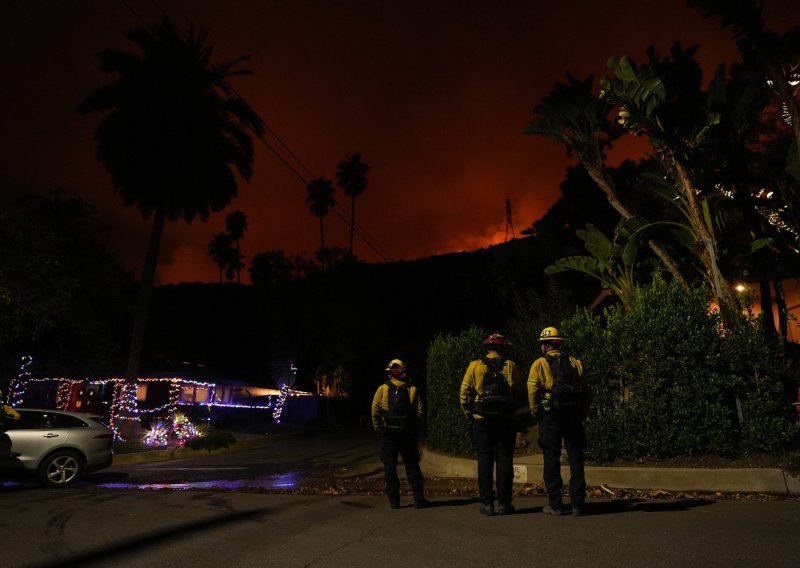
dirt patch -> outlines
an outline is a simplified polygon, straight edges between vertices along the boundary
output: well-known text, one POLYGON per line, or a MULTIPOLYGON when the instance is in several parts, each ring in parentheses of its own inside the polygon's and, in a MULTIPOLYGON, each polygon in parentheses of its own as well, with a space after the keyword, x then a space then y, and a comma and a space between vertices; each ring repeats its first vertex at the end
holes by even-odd
MULTIPOLYGON (((672 492, 661 490, 642 490, 601 487, 587 487, 587 498, 591 501, 607 501, 611 500, 628 501, 708 499, 727 500, 783 500, 800 501, 800 498, 762 494, 734 493, 672 492)), ((354 495, 383 496, 383 480, 374 478, 352 478, 337 480, 333 483, 310 483, 291 490, 273 490, 255 489, 246 491, 261 493, 278 493, 300 495, 329 495, 333 496, 354 495)), ((477 502, 478 490, 476 481, 471 479, 431 477, 425 480, 425 495, 432 499, 454 498, 473 499, 477 502)), ((546 497, 546 493, 542 484, 514 484, 514 496, 546 497)), ((401 492, 404 498, 411 499, 411 490, 405 481, 401 481, 401 492)))

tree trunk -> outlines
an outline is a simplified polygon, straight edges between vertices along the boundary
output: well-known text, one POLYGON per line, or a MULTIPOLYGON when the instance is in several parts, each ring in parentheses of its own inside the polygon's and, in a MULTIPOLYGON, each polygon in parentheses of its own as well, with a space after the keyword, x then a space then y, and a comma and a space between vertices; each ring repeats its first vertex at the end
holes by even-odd
POLYGON ((355 207, 356 197, 357 196, 353 195, 351 205, 351 217, 350 230, 349 253, 352 258, 353 252, 353 243, 355 220, 355 207))
POLYGON ((148 313, 150 305, 150 294, 154 280, 166 215, 164 210, 160 207, 155 210, 152 229, 142 273, 130 346, 128 364, 125 377, 125 385, 120 389, 119 398, 115 403, 119 409, 119 414, 118 418, 122 419, 116 430, 126 439, 132 439, 141 433, 141 424, 134 408, 130 408, 130 400, 135 401, 135 396, 148 313))
MULTIPOLYGON (((608 176, 603 168, 585 162, 581 162, 591 177, 604 193, 612 207, 626 220, 632 219, 636 216, 622 203, 617 194, 613 182, 608 176)), ((665 249, 653 240, 648 240, 647 245, 660 260, 667 269, 673 276, 684 288, 688 288, 688 284, 680 272, 676 263, 665 249)))
POLYGON ((320 239, 321 243, 320 254, 320 260, 323 270, 325 270, 326 266, 324 235, 323 224, 323 217, 324 216, 320 215, 320 239))
POLYGON ((767 336, 773 337, 777 334, 773 312, 773 305, 770 280, 762 279, 759 284, 760 286, 760 305, 763 322, 764 331, 767 336))
POLYGON ((784 344, 788 343, 788 311, 782 282, 779 277, 774 281, 776 304, 778 309, 779 329, 782 340, 784 344))
POLYGON ((241 283, 240 274, 241 270, 241 266, 240 262, 241 258, 240 251, 240 239, 236 238, 236 248, 237 260, 236 269, 237 279, 237 283, 241 283))
POLYGON ((717 298, 723 323, 727 325, 734 324, 728 310, 737 308, 739 303, 731 285, 723 276, 719 269, 717 243, 711 229, 706 223, 701 206, 697 197, 697 192, 688 173, 681 162, 671 154, 665 153, 664 158, 667 162, 667 169, 671 169, 676 175, 687 206, 689 220, 692 225, 699 251, 698 256, 704 267, 710 283, 717 298))

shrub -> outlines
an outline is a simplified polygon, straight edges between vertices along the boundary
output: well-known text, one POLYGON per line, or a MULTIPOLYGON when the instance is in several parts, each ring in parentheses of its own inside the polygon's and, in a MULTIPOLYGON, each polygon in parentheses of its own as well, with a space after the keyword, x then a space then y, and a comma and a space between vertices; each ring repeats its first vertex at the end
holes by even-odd
POLYGON ((426 442, 429 447, 447 454, 462 456, 474 456, 474 448, 467 434, 468 421, 460 409, 459 400, 460 385, 469 362, 481 356, 481 344, 487 333, 482 329, 473 327, 457 336, 449 335, 439 335, 434 338, 428 351, 427 362, 428 434, 426 442))
POLYGON ((728 335, 723 343, 723 359, 727 364, 732 377, 733 395, 741 409, 737 414, 740 424, 741 450, 746 453, 767 453, 776 454, 797 442, 800 425, 796 421, 796 414, 787 403, 787 362, 778 339, 764 334, 761 319, 746 313, 741 316, 739 328, 728 335))
POLYGON ((605 310, 602 318, 581 311, 562 323, 570 351, 583 360, 593 396, 587 428, 590 456, 601 461, 620 456, 664 456, 702 454, 733 455, 745 452, 777 452, 791 441, 797 429, 788 418, 782 401, 781 360, 778 344, 767 340, 756 318, 742 316, 738 331, 721 334, 718 314, 708 311, 706 288, 686 289, 657 277, 651 285, 637 288, 627 313, 618 305, 605 310))

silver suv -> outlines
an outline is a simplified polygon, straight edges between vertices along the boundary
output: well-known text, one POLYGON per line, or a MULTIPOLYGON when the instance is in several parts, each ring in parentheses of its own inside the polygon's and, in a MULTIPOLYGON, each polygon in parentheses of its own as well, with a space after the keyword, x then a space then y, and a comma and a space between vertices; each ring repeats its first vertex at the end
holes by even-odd
POLYGON ((101 422, 101 417, 82 413, 57 410, 17 408, 22 418, 18 420, 10 420, 3 423, 4 432, 0 432, 0 470, 33 473, 42 485, 49 487, 65 487, 75 482, 79 473, 90 472, 109 467, 112 462, 113 431, 101 422))

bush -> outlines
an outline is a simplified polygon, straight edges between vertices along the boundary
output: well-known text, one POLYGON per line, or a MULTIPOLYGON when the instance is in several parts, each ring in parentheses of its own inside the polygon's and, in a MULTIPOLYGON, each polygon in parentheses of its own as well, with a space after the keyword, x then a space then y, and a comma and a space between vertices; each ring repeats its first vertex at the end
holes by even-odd
POLYGON ((460 409, 459 400, 460 385, 469 362, 482 356, 481 344, 487 333, 482 329, 473 327, 457 336, 449 335, 438 335, 432 342, 427 355, 428 427, 428 434, 426 442, 429 447, 447 454, 459 456, 474 456, 474 449, 471 441, 467 435, 468 420, 460 409))
POLYGON ((744 313, 738 330, 728 335, 723 343, 722 358, 728 365, 732 376, 733 394, 741 407, 741 450, 746 453, 764 453, 777 454, 796 443, 800 426, 796 421, 796 413, 787 403, 787 360, 777 338, 769 338, 763 331, 761 319, 744 313))
POLYGON ((618 305, 605 310, 602 318, 580 311, 562 324, 570 351, 583 360, 593 396, 587 428, 590 455, 601 462, 619 456, 639 457, 644 456, 660 457, 698 454, 735 455, 750 452, 779 452, 796 438, 797 427, 789 419, 782 396, 783 386, 780 379, 782 367, 779 344, 767 340, 756 318, 742 316, 738 331, 721 334, 718 314, 708 311, 706 288, 686 289, 657 277, 651 285, 637 288, 627 313, 618 305))

